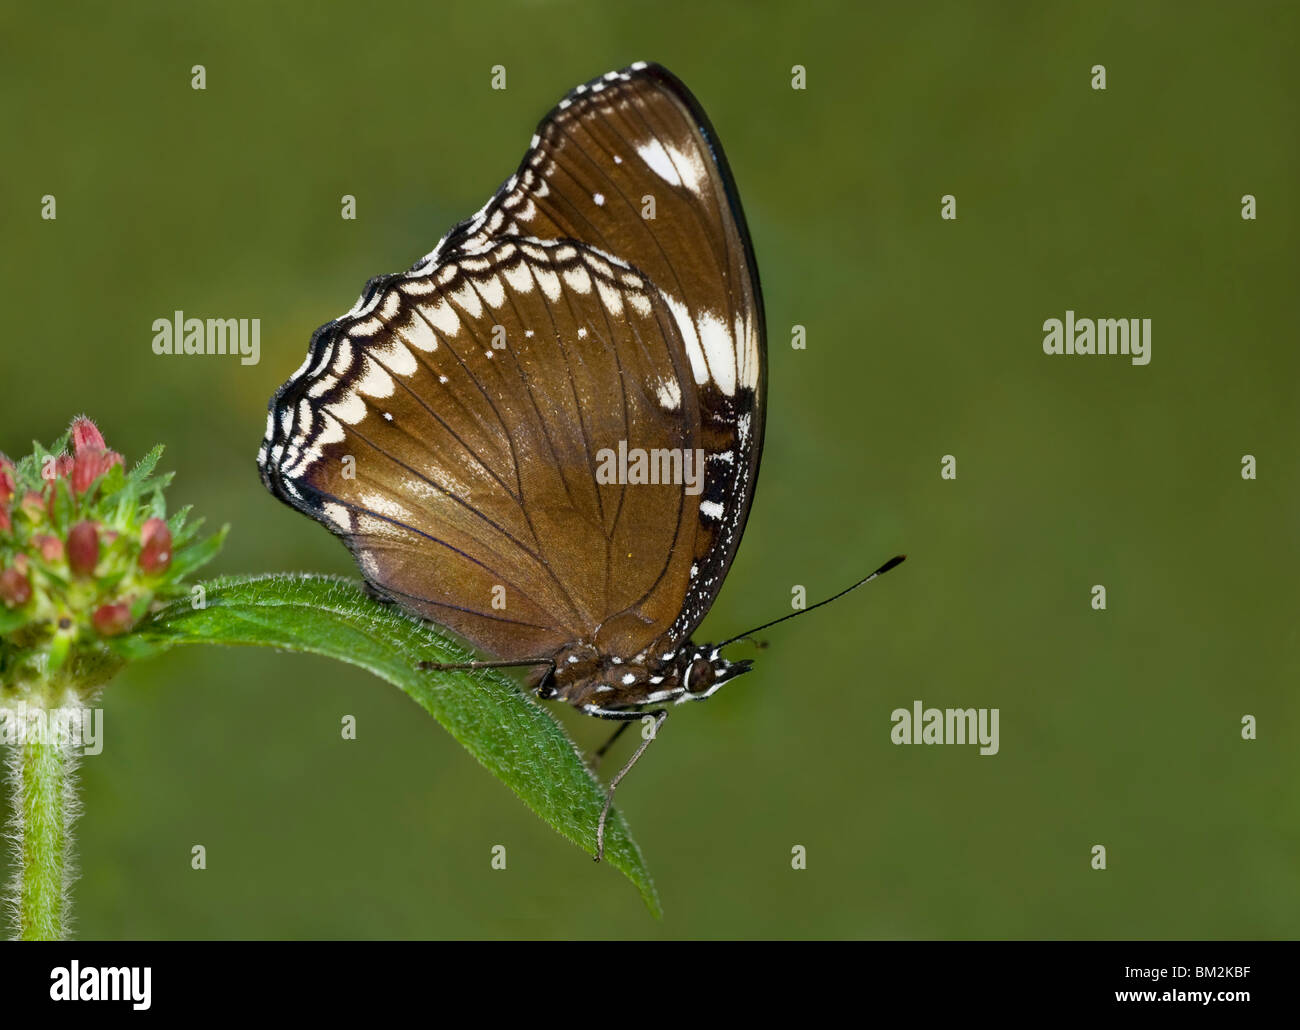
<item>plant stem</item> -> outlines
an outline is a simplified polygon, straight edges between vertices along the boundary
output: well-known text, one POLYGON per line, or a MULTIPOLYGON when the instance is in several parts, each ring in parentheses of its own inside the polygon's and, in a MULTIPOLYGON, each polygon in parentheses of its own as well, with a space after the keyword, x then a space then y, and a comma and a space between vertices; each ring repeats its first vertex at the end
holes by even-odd
MULTIPOLYGON (((74 759, 68 733, 54 731, 50 725, 54 718, 22 718, 19 739, 14 742, 16 752, 11 763, 16 871, 14 898, 17 908, 19 940, 58 940, 64 936, 69 875, 68 864, 72 812, 74 759)), ((38 710, 40 716, 54 717, 67 714, 65 710, 38 710)))

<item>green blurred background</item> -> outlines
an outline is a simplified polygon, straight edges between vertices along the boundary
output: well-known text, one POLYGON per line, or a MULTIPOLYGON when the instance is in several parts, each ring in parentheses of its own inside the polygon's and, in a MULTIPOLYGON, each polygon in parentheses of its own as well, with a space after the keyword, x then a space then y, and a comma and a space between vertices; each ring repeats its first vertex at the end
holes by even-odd
MULTIPOLYGON (((704 636, 727 635, 786 611, 794 583, 816 600, 901 550, 910 562, 864 592, 773 631, 755 673, 677 716, 618 796, 659 885, 667 917, 654 922, 629 884, 561 839, 392 686, 321 659, 256 651, 190 649, 132 668, 105 693, 106 751, 84 762, 76 933, 90 938, 537 937, 1295 937, 1300 930, 1297 470, 1297 9, 1285 4, 720 5, 691 3, 233 4, 6 5, 0 16, 4 339, 0 346, 0 448, 15 454, 87 411, 130 460, 161 440, 178 478, 170 496, 233 530, 214 572, 353 569, 341 545, 263 491, 254 464, 269 394, 301 361, 312 329, 349 308, 367 277, 407 267, 514 170, 537 119, 572 85, 640 58, 664 62, 696 92, 722 137, 745 202, 767 299, 771 380, 766 456, 747 537, 704 636), (919 698, 928 705, 1001 708, 1001 754, 890 744, 890 712, 919 698), (1041 323, 1070 309, 1096 317, 1152 317, 1153 361, 1043 356, 1041 323), (262 362, 153 356, 151 322, 172 313, 262 319, 262 362), (358 717, 359 740, 340 740, 342 714, 358 717), (191 844, 207 846, 209 869, 190 870, 191 844), (1245 713, 1259 718, 1259 740, 1239 739, 1245 713), (1090 869, 1092 845, 1108 846, 1108 870, 1090 869), (358 220, 340 219, 341 195, 357 196, 358 220), (1258 197, 1258 221, 1239 217, 1244 193, 1258 197), (1090 609, 1094 583, 1108 587, 1108 611, 1090 609), (939 478, 942 455, 958 457, 958 480, 939 478), (207 91, 190 89, 191 65, 207 66, 207 91), (807 91, 790 89, 791 65, 807 66, 807 91), (958 221, 938 217, 945 193, 957 196, 958 221), (45 193, 57 196, 57 222, 38 217, 45 193), (1258 481, 1239 476, 1244 453, 1258 457, 1258 481), (788 345, 794 323, 808 327, 807 351, 788 345), (792 845, 807 847, 808 870, 791 871, 792 845), (507 871, 489 868, 496 843, 508 846, 507 871), (507 67, 508 90, 488 88, 495 64, 507 67), (1096 63, 1107 66, 1107 91, 1089 88, 1096 63)), ((584 747, 604 737, 605 725, 565 716, 584 747)))

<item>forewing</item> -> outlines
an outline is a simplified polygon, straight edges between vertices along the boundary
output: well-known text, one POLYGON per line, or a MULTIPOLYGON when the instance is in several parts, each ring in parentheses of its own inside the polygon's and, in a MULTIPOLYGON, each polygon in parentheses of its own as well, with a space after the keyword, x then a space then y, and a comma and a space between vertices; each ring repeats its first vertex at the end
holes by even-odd
POLYGON ((542 120, 520 168, 477 215, 453 229, 425 261, 435 263, 447 254, 479 250, 501 234, 578 239, 620 257, 644 273, 662 293, 682 335, 704 424, 710 458, 699 527, 692 547, 697 567, 670 638, 688 637, 710 607, 738 547, 756 487, 765 420, 766 356, 763 304, 754 256, 739 198, 721 144, 697 100, 679 80, 659 65, 640 63, 577 87, 542 120))

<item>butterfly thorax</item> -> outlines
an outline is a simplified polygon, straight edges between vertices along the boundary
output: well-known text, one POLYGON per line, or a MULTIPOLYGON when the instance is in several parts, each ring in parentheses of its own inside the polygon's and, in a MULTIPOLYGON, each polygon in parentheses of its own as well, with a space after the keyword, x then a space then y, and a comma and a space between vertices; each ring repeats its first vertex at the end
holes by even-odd
POLYGON ((554 655, 554 667, 537 686, 538 696, 544 699, 560 699, 589 714, 638 708, 644 705, 702 699, 712 695, 722 684, 750 669, 751 661, 732 662, 720 656, 716 646, 696 645, 689 641, 669 651, 648 651, 629 659, 601 654, 594 646, 581 642, 568 645, 554 655))

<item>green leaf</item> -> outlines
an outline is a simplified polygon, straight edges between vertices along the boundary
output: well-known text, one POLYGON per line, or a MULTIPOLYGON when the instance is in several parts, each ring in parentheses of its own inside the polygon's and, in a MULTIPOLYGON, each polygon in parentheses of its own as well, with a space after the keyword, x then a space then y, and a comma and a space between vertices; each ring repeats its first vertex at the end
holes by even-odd
POLYGON ((127 482, 133 484, 139 484, 146 480, 156 466, 164 450, 164 445, 158 444, 147 453, 135 466, 128 477, 127 482))
MULTIPOLYGON (((129 636, 117 639, 114 649, 133 658, 183 644, 253 645, 319 654, 360 666, 400 688, 432 715, 462 745, 552 827, 592 855, 605 792, 559 724, 513 680, 494 669, 471 672, 430 672, 417 669, 419 661, 457 662, 467 659, 463 650, 428 623, 418 621, 370 598, 355 581, 330 577, 282 574, 262 577, 228 577, 205 583, 206 607, 196 611, 188 598, 168 605, 129 636)), ((622 871, 640 891, 648 908, 658 917, 662 913, 650 875, 618 809, 611 810, 606 829, 605 861, 622 871)))
MULTIPOLYGON (((173 541, 173 557, 168 572, 169 579, 175 581, 187 575, 211 561, 221 549, 229 529, 227 525, 213 535, 195 544, 188 543, 190 534, 180 537, 181 542, 173 541)), ((196 520, 193 525, 196 530, 203 520, 196 520)))

